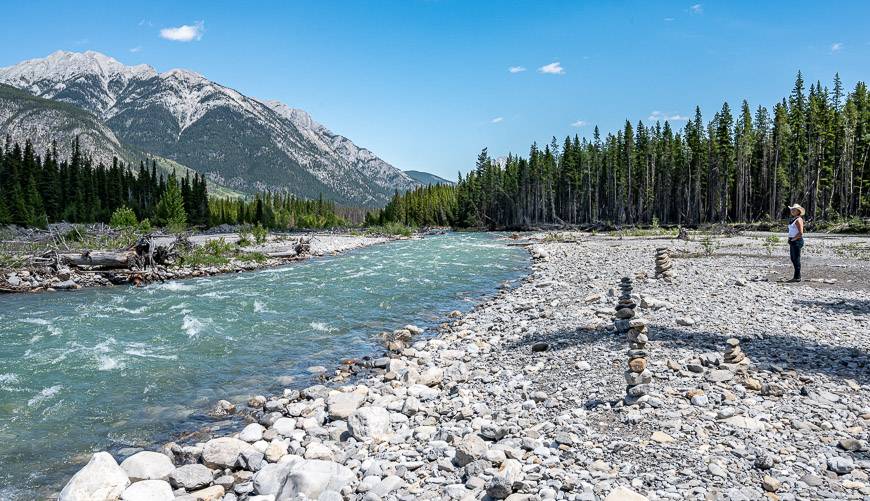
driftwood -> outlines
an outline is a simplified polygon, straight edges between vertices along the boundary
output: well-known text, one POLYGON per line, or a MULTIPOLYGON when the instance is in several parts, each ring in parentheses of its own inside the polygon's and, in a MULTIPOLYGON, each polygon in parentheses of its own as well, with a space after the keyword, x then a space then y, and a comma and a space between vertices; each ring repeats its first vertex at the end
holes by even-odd
POLYGON ((59 262, 66 265, 78 267, 98 267, 110 269, 117 269, 132 268, 137 260, 137 254, 133 251, 120 251, 116 252, 98 251, 85 251, 81 253, 74 253, 58 254, 59 262))

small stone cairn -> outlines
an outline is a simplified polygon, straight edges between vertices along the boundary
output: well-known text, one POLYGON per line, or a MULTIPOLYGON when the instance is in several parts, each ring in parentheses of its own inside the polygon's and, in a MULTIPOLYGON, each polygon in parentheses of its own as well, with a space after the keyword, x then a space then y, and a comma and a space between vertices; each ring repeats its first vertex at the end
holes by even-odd
POLYGON ((655 263, 655 278, 660 279, 671 280, 673 277, 672 263, 670 255, 670 249, 665 247, 656 248, 655 263))
POLYGON ((646 345, 648 341, 648 329, 646 320, 636 317, 635 310, 637 306, 631 296, 633 287, 630 277, 622 277, 620 284, 621 293, 616 309, 616 315, 615 326, 618 332, 626 332, 629 343, 628 359, 628 370, 625 371, 626 387, 625 404, 635 404, 639 399, 649 393, 649 385, 652 379, 652 374, 647 367, 647 352, 646 345))
POLYGON ((724 353, 723 361, 727 364, 737 364, 746 363, 748 359, 740 346, 740 341, 736 338, 730 338, 726 340, 728 347, 724 353))

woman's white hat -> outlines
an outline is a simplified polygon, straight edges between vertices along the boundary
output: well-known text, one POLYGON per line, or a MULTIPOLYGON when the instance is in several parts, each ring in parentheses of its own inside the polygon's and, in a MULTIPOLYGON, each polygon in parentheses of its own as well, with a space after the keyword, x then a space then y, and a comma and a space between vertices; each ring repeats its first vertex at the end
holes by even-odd
POLYGON ((791 210, 798 210, 800 214, 800 215, 804 215, 806 211, 805 210, 803 207, 798 204, 794 204, 794 205, 787 207, 791 210))

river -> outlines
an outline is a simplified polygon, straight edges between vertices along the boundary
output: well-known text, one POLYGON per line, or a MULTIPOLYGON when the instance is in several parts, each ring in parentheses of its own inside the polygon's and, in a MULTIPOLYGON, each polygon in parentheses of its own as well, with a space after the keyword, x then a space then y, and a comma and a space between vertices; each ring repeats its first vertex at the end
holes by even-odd
POLYGON ((507 246, 494 234, 447 234, 373 246, 336 256, 253 272, 163 283, 142 288, 122 287, 0 297, 0 499, 24 499, 56 492, 92 451, 154 446, 187 431, 203 427, 213 421, 205 412, 220 398, 242 404, 253 394, 276 392, 285 387, 300 387, 310 382, 306 368, 315 365, 334 367, 341 359, 376 353, 376 334, 410 323, 432 327, 453 309, 468 310, 485 295, 493 293, 501 282, 521 277, 529 265, 525 251, 507 246))

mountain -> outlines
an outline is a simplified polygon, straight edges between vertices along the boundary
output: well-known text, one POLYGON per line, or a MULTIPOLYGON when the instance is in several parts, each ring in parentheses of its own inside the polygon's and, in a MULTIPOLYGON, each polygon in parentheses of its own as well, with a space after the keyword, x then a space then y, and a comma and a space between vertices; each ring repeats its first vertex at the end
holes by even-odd
MULTIPOLYGON (((36 97, 24 91, 4 84, 0 84, 0 132, 4 138, 8 135, 12 142, 23 144, 25 140, 30 140, 39 155, 54 147, 61 158, 70 158, 73 139, 78 137, 81 149, 89 154, 95 163, 111 165, 113 156, 135 168, 141 160, 149 164, 153 161, 165 175, 174 172, 182 177, 193 171, 185 166, 161 157, 135 150, 121 143, 110 129, 92 114, 68 103, 36 97)), ((240 193, 209 181, 209 191, 217 196, 238 197, 240 193)))
POLYGON ((454 182, 430 173, 412 170, 406 170, 404 173, 422 185, 433 185, 437 184, 450 185, 456 184, 454 182))
MULTIPOLYGON (((92 130, 111 131, 119 145, 165 158, 206 174, 211 181, 245 192, 264 190, 288 190, 300 196, 312 198, 322 195, 340 203, 367 206, 385 205, 395 190, 405 191, 420 184, 370 151, 316 122, 305 112, 279 102, 252 98, 186 70, 176 69, 160 73, 147 65, 127 66, 106 55, 90 51, 82 53, 58 51, 45 58, 29 60, 0 70, 0 82, 26 91, 32 95, 76 106, 93 115, 105 127, 92 130)), ((36 123, 26 126, 35 129, 47 127, 34 116, 36 123)))

